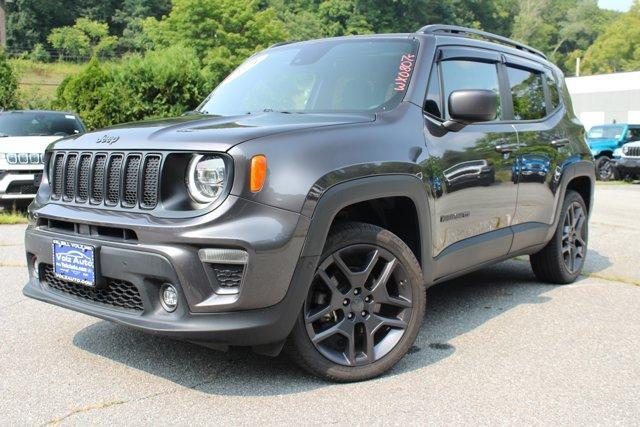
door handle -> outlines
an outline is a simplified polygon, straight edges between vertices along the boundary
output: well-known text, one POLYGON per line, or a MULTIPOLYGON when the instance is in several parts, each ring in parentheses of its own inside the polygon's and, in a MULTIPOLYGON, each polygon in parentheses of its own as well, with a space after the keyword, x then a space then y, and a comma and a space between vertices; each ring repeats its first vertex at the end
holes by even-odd
POLYGON ((510 153, 517 150, 517 149, 521 147, 521 145, 516 143, 512 144, 500 144, 495 146, 495 150, 500 153, 510 153))
POLYGON ((556 148, 562 147, 570 143, 570 140, 567 138, 561 138, 563 139, 552 140, 550 143, 551 146, 555 148, 556 148))

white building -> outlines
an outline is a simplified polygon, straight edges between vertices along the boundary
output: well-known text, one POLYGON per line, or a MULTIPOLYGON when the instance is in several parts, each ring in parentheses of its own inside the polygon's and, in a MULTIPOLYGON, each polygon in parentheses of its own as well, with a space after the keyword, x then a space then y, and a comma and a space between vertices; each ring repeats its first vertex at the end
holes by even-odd
POLYGON ((640 72, 631 72, 566 78, 567 86, 572 98, 574 111, 580 119, 587 130, 595 125, 615 123, 627 123, 640 124, 640 72))

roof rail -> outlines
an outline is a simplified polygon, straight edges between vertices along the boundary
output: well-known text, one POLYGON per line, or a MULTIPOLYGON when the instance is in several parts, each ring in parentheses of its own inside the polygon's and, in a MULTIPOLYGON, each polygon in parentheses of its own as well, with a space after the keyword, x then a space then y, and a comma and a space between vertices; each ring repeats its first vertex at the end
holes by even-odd
POLYGON ((446 34, 446 35, 463 37, 478 36, 486 40, 513 47, 539 56, 545 59, 547 59, 546 55, 540 51, 524 44, 505 37, 480 30, 458 26, 450 25, 435 24, 425 26, 418 31, 418 33, 427 34, 446 34))
POLYGON ((269 48, 273 48, 290 44, 298 42, 295 40, 289 40, 291 41, 286 41, 278 42, 270 46, 269 47, 269 48))

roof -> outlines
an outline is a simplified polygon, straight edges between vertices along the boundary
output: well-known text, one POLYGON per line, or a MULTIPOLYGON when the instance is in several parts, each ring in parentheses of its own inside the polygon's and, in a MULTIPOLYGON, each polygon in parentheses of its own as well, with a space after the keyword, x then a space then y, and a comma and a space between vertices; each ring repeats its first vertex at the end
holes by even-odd
POLYGON ((609 92, 624 92, 640 90, 640 71, 635 72, 629 72, 606 74, 587 76, 566 78, 566 83, 571 95, 588 93, 609 92))

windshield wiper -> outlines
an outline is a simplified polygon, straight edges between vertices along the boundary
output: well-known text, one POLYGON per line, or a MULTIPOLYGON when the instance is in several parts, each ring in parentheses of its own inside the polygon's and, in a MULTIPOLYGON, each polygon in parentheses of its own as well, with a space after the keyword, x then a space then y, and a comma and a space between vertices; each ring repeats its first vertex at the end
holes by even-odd
POLYGON ((293 112, 289 111, 282 111, 276 110, 269 108, 267 108, 262 111, 264 112, 271 112, 283 114, 293 114, 293 112))

